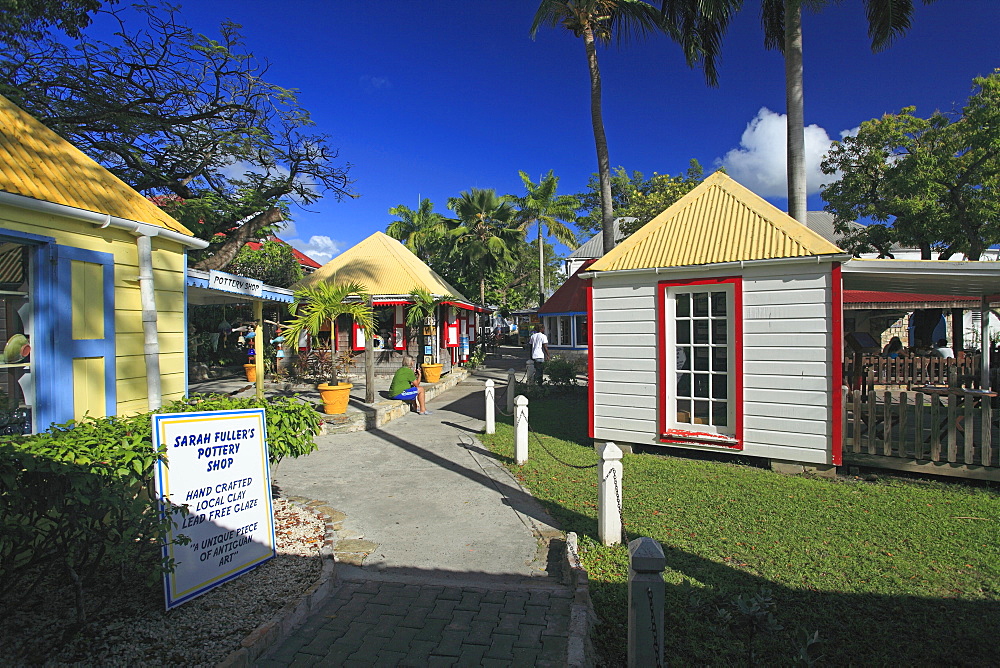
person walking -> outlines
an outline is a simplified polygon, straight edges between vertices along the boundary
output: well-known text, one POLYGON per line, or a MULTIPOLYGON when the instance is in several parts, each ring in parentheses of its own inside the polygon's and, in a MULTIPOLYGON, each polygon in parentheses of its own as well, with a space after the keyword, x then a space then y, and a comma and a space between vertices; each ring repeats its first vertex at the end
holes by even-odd
POLYGON ((543 381, 543 373, 545 362, 549 359, 548 342, 547 336, 544 333, 544 326, 540 323, 534 326, 534 332, 529 338, 529 347, 535 370, 535 383, 540 385, 543 381))

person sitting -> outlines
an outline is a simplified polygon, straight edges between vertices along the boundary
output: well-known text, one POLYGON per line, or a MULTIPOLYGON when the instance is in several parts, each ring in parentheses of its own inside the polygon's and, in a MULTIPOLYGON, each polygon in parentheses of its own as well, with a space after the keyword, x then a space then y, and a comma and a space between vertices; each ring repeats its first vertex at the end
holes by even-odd
POLYGON ((949 347, 947 339, 942 338, 938 340, 937 344, 931 353, 931 356, 948 359, 953 359, 955 356, 951 347, 949 347))
POLYGON ((402 365, 395 373, 390 385, 389 394, 391 399, 414 402, 418 414, 426 415, 431 412, 426 410, 424 387, 420 386, 421 369, 417 368, 414 372, 414 360, 405 354, 402 358, 402 365))
POLYGON ((883 349, 882 352, 882 356, 894 359, 903 353, 904 348, 900 339, 898 336, 893 336, 883 349))

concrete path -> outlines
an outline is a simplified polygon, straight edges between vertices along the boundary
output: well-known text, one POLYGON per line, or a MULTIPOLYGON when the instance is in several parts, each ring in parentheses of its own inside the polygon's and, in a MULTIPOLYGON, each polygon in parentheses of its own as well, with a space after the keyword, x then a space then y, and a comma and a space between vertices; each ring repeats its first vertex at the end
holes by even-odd
MULTIPOLYGON (((483 380, 493 376, 502 392, 507 376, 497 368, 478 373, 429 403, 430 416, 410 414, 375 431, 321 437, 318 453, 281 464, 275 479, 284 494, 321 500, 346 514, 342 534, 346 538, 363 538, 376 544, 361 567, 338 563, 337 574, 342 583, 326 605, 287 640, 269 653, 258 665, 452 665, 564 665, 572 591, 561 581, 561 540, 547 541, 559 535, 540 506, 473 436, 483 430, 483 380)), ((515 366, 516 362, 500 360, 494 367, 515 366)))

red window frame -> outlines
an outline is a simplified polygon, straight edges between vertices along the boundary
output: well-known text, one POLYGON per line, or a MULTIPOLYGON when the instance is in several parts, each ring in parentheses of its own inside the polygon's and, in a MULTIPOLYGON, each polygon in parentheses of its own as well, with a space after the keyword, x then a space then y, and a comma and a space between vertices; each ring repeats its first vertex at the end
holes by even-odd
POLYGON ((744 445, 743 422, 743 340, 742 275, 706 279, 670 280, 658 282, 657 295, 658 346, 659 350, 657 367, 658 379, 659 441, 663 444, 717 447, 729 450, 743 450, 744 445), (732 400, 733 406, 734 433, 731 439, 714 434, 678 429, 673 421, 669 420, 669 388, 667 384, 668 374, 666 364, 674 361, 674 355, 668 355, 668 347, 673 338, 669 328, 674 324, 665 322, 667 293, 670 288, 732 285, 733 299, 732 349, 732 368, 734 390, 732 400))

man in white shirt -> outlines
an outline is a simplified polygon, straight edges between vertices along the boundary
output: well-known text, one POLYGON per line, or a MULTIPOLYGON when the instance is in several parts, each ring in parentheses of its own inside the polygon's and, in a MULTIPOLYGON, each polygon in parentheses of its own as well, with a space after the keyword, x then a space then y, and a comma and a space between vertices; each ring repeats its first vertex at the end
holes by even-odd
POLYGON ((949 359, 953 359, 955 356, 953 350, 948 345, 947 340, 942 338, 937 343, 931 354, 934 357, 949 359))
POLYGON ((529 338, 529 347, 535 370, 535 384, 541 384, 543 380, 543 374, 544 364, 549 359, 548 340, 544 332, 544 328, 542 324, 538 324, 534 327, 535 331, 529 338))

